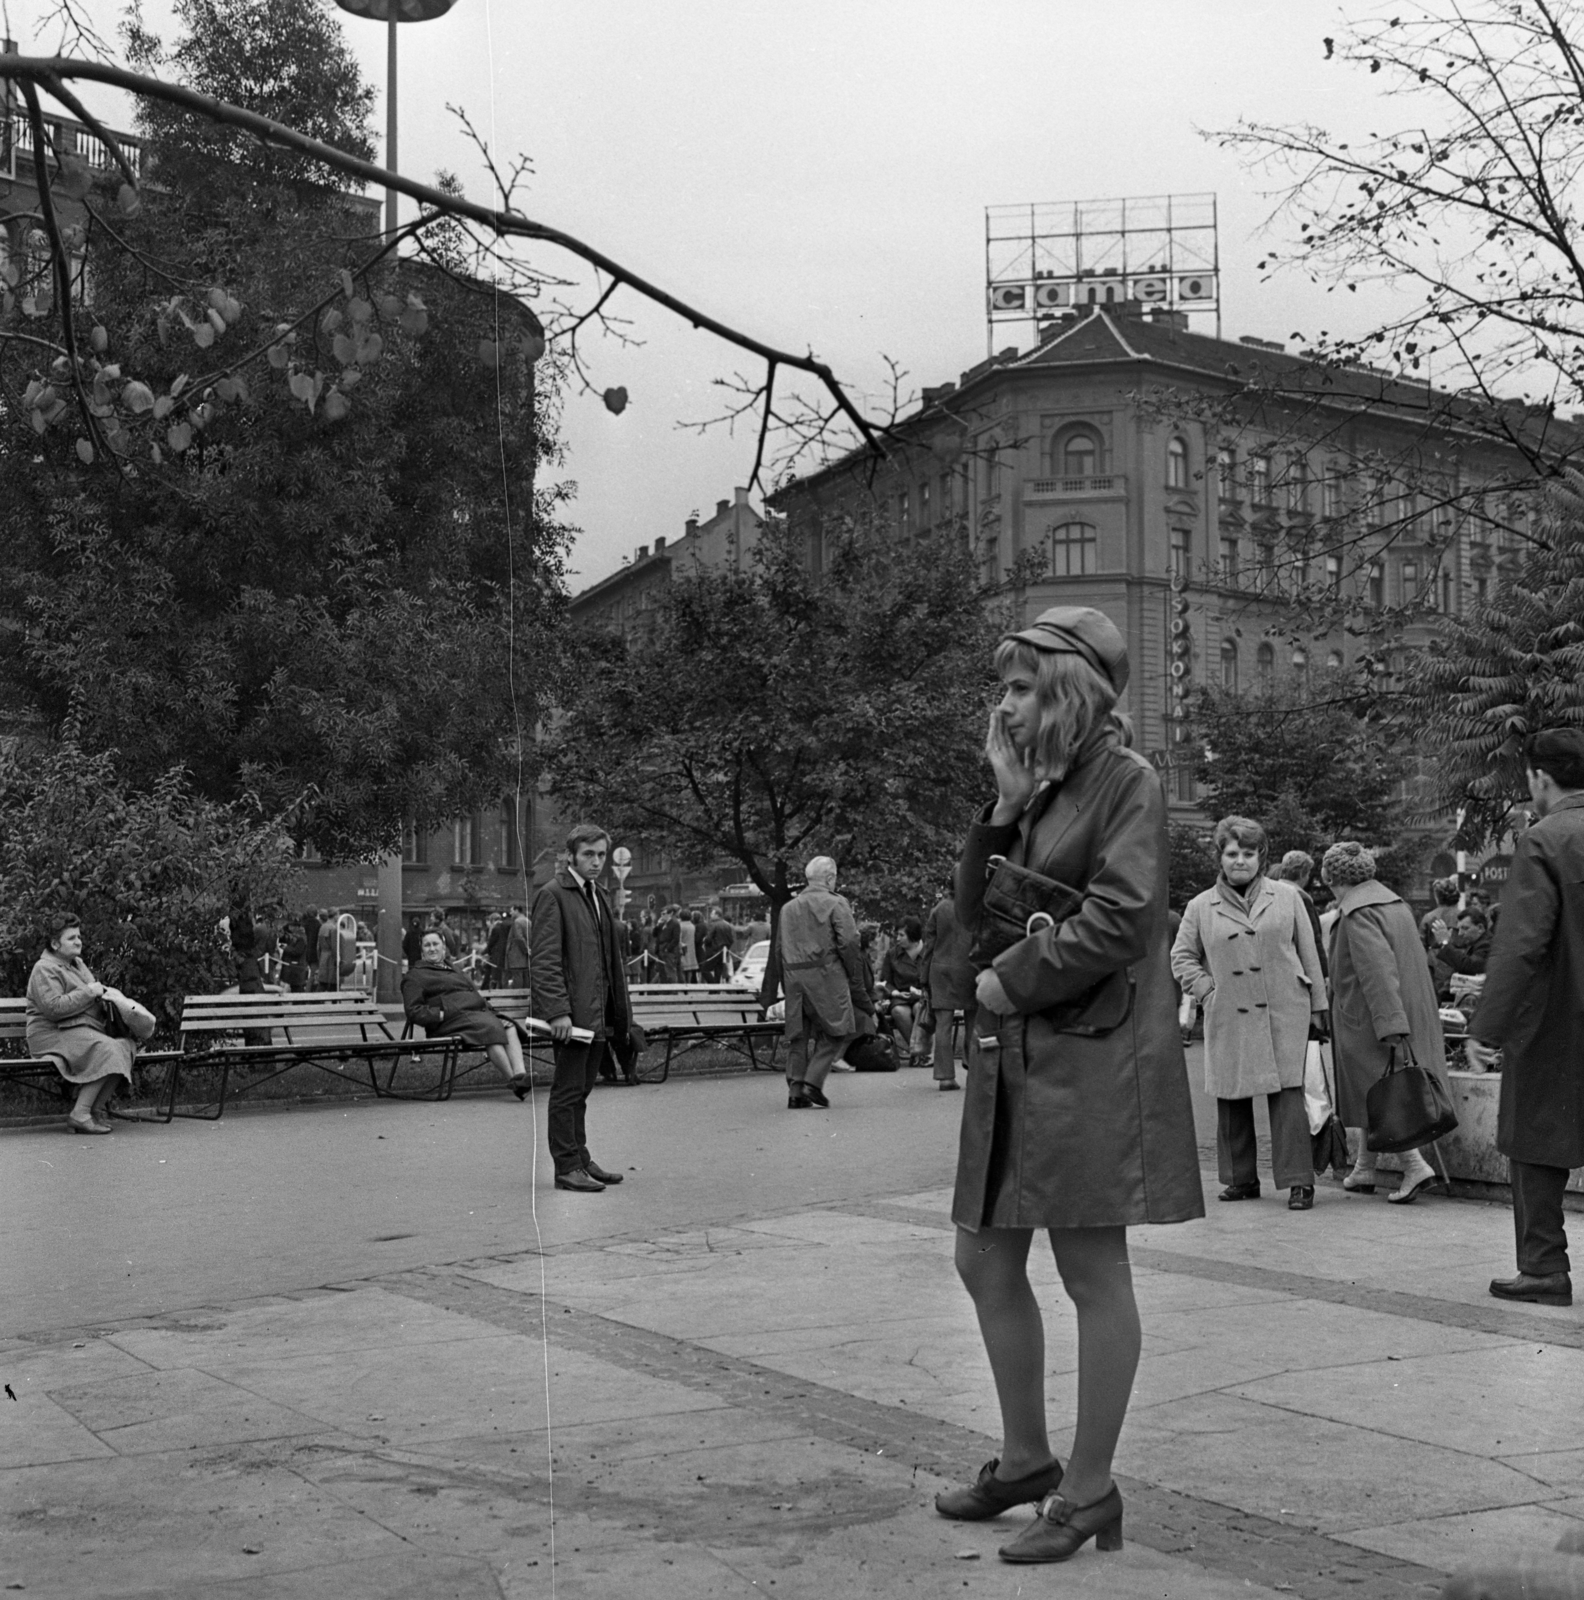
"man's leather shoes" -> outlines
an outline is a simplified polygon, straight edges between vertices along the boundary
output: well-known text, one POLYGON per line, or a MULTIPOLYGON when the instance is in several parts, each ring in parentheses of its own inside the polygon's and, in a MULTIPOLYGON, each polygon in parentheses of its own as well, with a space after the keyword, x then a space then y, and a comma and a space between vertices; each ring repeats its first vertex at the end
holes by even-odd
POLYGON ((565 1173, 557 1173, 554 1182, 556 1188, 581 1192, 604 1192, 605 1185, 597 1180, 586 1171, 581 1169, 565 1173))
POLYGON ((822 1089, 805 1081, 802 1085, 803 1092, 816 1108, 828 1109, 830 1104, 822 1089))
POLYGON ((1512 1279, 1490 1281, 1489 1294, 1500 1299, 1547 1305, 1572 1306, 1571 1280, 1567 1272, 1539 1276, 1520 1273, 1512 1279))
POLYGON ((790 1087, 787 1104, 789 1109, 808 1109, 815 1108, 816 1102, 808 1096, 802 1083, 798 1083, 790 1087))
POLYGON ((1228 1202, 1259 1198, 1261 1193, 1260 1184, 1257 1180, 1249 1183, 1231 1184, 1221 1191, 1217 1198, 1221 1201, 1228 1202))
POLYGON ((610 1172, 591 1160, 586 1165, 584 1170, 586 1174, 600 1184, 607 1186, 618 1185, 623 1181, 623 1174, 610 1172))

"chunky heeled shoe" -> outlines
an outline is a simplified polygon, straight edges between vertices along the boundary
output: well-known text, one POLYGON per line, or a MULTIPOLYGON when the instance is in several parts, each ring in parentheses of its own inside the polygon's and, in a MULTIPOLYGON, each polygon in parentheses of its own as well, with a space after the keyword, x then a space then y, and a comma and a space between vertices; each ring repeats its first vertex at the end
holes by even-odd
POLYGON ((511 1091, 520 1102, 526 1099, 532 1091, 532 1079, 529 1073, 525 1072, 510 1079, 509 1084, 511 1091))
POLYGON ((74 1114, 68 1114, 68 1123, 74 1133, 95 1135, 108 1134, 112 1131, 108 1120, 102 1123, 91 1116, 81 1120, 74 1114))
POLYGON ((943 1491, 935 1497, 935 1508, 939 1514, 953 1520, 986 1520, 1018 1505, 1036 1503, 1059 1487, 1063 1472, 1060 1462, 1053 1460, 1049 1465, 1015 1480, 996 1478, 999 1457, 984 1464, 974 1484, 943 1491))
POLYGON ((1063 1561, 1072 1557, 1092 1536, 1099 1551, 1112 1552, 1122 1549, 1123 1503, 1114 1483, 1106 1495, 1086 1506, 1073 1506, 1058 1493, 1049 1494, 1041 1501, 1036 1519, 1015 1539, 997 1552, 1002 1560, 1014 1563, 1043 1563, 1063 1561))
POLYGON ((1313 1187, 1305 1187, 1295 1186, 1290 1189, 1288 1203, 1288 1210, 1299 1211, 1313 1209, 1315 1191, 1313 1187))
POLYGON ((1218 1200, 1225 1202, 1230 1202, 1248 1199, 1259 1199, 1261 1191, 1260 1183, 1256 1180, 1252 1182, 1230 1184, 1218 1194, 1218 1200))
POLYGON ((1366 1173, 1352 1172, 1343 1178, 1341 1186, 1346 1193, 1374 1194, 1376 1190, 1375 1173, 1371 1170, 1366 1173))

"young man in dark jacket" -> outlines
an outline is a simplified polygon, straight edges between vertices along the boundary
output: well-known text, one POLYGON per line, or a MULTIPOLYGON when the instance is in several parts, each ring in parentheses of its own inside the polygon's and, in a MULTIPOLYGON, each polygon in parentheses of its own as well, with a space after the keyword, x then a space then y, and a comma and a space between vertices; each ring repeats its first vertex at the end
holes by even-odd
POLYGON ((598 882, 609 847, 609 835, 593 824, 578 824, 569 834, 565 845, 571 859, 537 895, 532 910, 532 981, 535 1009, 549 1021, 554 1039, 555 1070, 548 1111, 548 1137, 557 1188, 592 1193, 622 1181, 622 1175, 599 1166, 591 1157, 586 1138, 586 1104, 606 1058, 625 1050, 630 1034, 630 1003, 613 910, 598 882), (589 1030, 594 1038, 587 1042, 573 1040, 573 1028, 589 1030))

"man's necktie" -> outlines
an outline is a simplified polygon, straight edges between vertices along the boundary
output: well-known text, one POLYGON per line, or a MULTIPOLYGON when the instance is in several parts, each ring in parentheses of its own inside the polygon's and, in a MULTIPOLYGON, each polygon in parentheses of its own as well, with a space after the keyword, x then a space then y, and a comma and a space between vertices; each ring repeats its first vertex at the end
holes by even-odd
POLYGON ((583 890, 597 929, 601 924, 598 906, 592 882, 586 879, 583 884, 583 890))

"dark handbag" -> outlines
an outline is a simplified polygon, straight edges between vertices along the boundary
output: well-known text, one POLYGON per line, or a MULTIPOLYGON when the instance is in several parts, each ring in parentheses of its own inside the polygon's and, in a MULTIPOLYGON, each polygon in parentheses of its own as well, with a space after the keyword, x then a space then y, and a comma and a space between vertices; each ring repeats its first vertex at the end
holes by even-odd
POLYGON ((1366 1099, 1367 1121, 1366 1147, 1373 1152, 1404 1152, 1432 1142, 1459 1126, 1449 1095, 1437 1077, 1417 1064, 1410 1045, 1392 1045, 1385 1075, 1369 1089, 1366 1099))
POLYGON ((104 1033, 111 1039, 133 1038, 132 1031, 119 1007, 108 999, 100 999, 98 1003, 102 1012, 101 1026, 104 1033))
POLYGON ((630 1077, 636 1074, 639 1059, 648 1046, 647 1036, 642 1027, 635 1022, 630 1022, 627 1031, 613 1040, 613 1051, 624 1074, 630 1077))
MULTIPOLYGON (((976 972, 990 966, 1002 952, 1045 928, 1058 926, 1082 907, 1083 891, 994 855, 987 864, 987 880, 970 952, 976 972)), ((1129 967, 1108 974, 1080 996, 1039 1013, 1056 1031, 1089 1037, 1105 1037, 1123 1024, 1131 1014, 1135 991, 1134 971, 1129 967)))
MULTIPOLYGON (((1336 1099, 1334 1082, 1325 1067, 1325 1055, 1323 1051, 1320 1058, 1325 1081, 1326 1093, 1332 1109, 1323 1127, 1311 1136, 1313 1169, 1318 1175, 1332 1169, 1340 1176, 1345 1176, 1353 1166, 1346 1130, 1335 1111, 1336 1099)), ((1309 1039, 1323 1041, 1324 1036, 1311 1025, 1309 1039)))
POLYGON ((844 1054, 847 1061, 857 1072, 893 1072, 898 1070, 900 1065, 897 1055, 894 1040, 889 1037, 875 1034, 863 1036, 846 1047, 844 1054))

